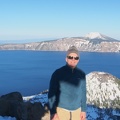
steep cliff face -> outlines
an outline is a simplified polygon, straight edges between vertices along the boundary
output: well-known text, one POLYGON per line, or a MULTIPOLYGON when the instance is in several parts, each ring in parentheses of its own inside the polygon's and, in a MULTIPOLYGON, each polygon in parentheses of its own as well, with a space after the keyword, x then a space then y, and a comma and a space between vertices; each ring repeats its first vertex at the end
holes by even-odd
POLYGON ((84 37, 79 37, 63 38, 55 40, 47 41, 37 42, 21 44, 6 44, 0 45, 0 50, 32 50, 49 51, 65 51, 70 47, 68 46, 74 45, 78 47, 79 51, 83 51, 96 52, 120 52, 120 41, 114 39, 106 36, 99 33, 90 33, 88 34, 84 37))
POLYGON ((101 108, 119 108, 120 110, 120 80, 117 78, 108 73, 100 72, 91 72, 93 73, 89 73, 86 77, 87 81, 87 103, 93 105, 97 106, 101 108))

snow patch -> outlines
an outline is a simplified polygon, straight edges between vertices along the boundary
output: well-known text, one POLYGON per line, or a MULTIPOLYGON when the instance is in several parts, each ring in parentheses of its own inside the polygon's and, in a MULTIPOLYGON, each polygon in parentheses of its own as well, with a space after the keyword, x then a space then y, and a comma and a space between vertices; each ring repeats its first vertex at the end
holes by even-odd
POLYGON ((106 39, 103 35, 98 32, 90 32, 92 33, 88 33, 85 37, 91 39, 95 39, 96 38, 106 40, 106 39))

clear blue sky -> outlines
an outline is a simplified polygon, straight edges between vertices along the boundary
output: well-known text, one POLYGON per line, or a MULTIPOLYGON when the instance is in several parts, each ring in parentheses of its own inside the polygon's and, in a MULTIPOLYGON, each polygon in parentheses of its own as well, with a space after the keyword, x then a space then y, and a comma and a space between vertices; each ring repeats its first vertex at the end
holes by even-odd
POLYGON ((17 40, 30 39, 51 38, 73 37, 79 37, 84 36, 89 33, 92 32, 99 32, 110 37, 120 40, 120 0, 0 0, 0 40, 17 40))

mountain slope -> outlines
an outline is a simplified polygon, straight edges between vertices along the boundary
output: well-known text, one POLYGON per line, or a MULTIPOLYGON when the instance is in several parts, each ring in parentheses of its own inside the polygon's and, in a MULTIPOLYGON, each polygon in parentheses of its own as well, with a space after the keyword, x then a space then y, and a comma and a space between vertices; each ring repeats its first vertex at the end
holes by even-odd
POLYGON ((63 38, 55 40, 47 41, 37 42, 21 44, 6 44, 0 45, 0 50, 32 50, 49 51, 65 51, 70 47, 68 46, 75 45, 77 48, 78 46, 79 51, 97 52, 120 52, 120 41, 114 39, 106 36, 99 33, 90 33, 90 34, 84 37, 77 37, 63 38))
POLYGON ((105 35, 101 34, 98 32, 90 32, 92 33, 88 33, 86 36, 85 34, 85 38, 90 39, 100 39, 105 41, 109 40, 107 41, 118 41, 114 39, 105 35))
POLYGON ((120 110, 120 80, 108 73, 100 72, 91 72, 93 73, 89 73, 86 77, 87 81, 87 103, 93 105, 97 106, 101 108, 119 108, 120 110))

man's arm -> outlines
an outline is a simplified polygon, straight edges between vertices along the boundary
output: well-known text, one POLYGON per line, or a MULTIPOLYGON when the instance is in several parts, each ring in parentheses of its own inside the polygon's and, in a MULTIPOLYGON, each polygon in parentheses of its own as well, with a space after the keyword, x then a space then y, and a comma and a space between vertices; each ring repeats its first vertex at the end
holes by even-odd
POLYGON ((56 113, 56 95, 58 86, 58 82, 56 77, 56 73, 54 72, 52 75, 50 82, 48 95, 48 99, 50 111, 51 116, 52 115, 56 113))
POLYGON ((60 120, 57 114, 58 113, 54 114, 50 116, 50 120, 60 120))
POLYGON ((86 106, 87 108, 86 103, 86 98, 87 100, 86 95, 86 77, 84 77, 84 79, 82 81, 82 86, 80 87, 82 87, 81 91, 82 89, 81 95, 82 93, 82 97, 81 110, 82 112, 86 112, 86 106))

